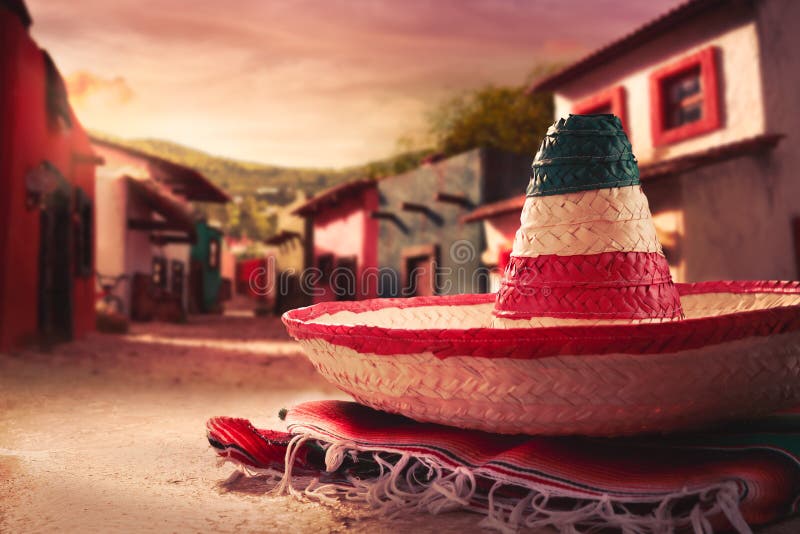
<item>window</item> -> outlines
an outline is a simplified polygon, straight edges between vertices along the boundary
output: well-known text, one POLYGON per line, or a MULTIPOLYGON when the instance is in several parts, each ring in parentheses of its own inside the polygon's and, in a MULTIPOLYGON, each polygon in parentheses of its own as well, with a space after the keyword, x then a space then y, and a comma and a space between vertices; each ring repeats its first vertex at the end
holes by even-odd
POLYGON ((573 105, 572 112, 576 114, 614 114, 619 118, 623 125, 627 130, 626 97, 624 86, 619 85, 603 91, 578 102, 573 105))
POLYGON ((699 52, 685 57, 671 64, 654 71, 650 77, 651 123, 653 142, 654 146, 666 145, 718 129, 721 124, 717 55, 715 47, 709 47, 699 52))
POLYGON ((210 269, 215 270, 219 268, 220 262, 220 244, 219 240, 215 239, 209 239, 208 255, 207 264, 210 269))
POLYGON ((153 257, 151 264, 151 279, 153 286, 162 289, 166 289, 167 285, 167 260, 163 257, 153 257))

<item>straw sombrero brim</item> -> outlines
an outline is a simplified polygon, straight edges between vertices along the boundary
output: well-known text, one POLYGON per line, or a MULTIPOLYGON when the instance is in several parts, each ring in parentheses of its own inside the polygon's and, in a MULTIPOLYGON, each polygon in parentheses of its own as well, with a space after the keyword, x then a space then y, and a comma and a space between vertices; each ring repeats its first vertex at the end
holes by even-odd
POLYGON ((537 319, 542 327, 523 322, 498 322, 492 315, 495 296, 488 294, 322 303, 288 312, 282 317, 290 334, 298 340, 319 372, 362 404, 422 421, 501 433, 614 435, 681 430, 716 422, 764 414, 800 403, 800 282, 708 282, 677 285, 687 319, 680 321, 649 323, 605 324, 569 319, 537 319))

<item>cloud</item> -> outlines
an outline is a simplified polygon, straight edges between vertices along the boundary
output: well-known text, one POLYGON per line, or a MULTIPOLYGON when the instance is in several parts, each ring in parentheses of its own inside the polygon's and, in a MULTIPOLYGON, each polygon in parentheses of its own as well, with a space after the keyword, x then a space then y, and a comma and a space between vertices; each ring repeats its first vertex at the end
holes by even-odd
POLYGON ((77 71, 66 77, 65 81, 70 99, 75 105, 82 107, 88 104, 99 104, 115 106, 126 105, 134 99, 135 93, 124 78, 120 76, 112 78, 104 78, 87 71, 77 71))
POLYGON ((399 4, 394 0, 238 0, 230 5, 213 0, 26 0, 35 21, 31 31, 39 44, 49 50, 62 73, 74 73, 66 79, 73 107, 84 125, 124 137, 152 137, 165 138, 231 157, 288 165, 351 165, 392 154, 398 137, 425 131, 424 113, 447 96, 487 84, 523 84, 532 69, 568 62, 618 37, 682 0, 657 0, 627 3, 621 10, 619 0, 407 0, 399 4))

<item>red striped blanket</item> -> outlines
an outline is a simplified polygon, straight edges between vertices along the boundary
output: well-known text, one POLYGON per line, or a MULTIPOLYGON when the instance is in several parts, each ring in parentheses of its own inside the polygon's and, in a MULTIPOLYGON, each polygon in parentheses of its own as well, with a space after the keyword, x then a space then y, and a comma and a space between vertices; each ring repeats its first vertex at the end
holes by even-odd
POLYGON ((467 508, 484 513, 483 526, 505 531, 552 526, 564 532, 593 532, 613 527, 626 532, 668 532, 684 530, 701 533, 731 529, 748 533, 751 527, 795 514, 800 503, 800 411, 703 434, 615 439, 509 436, 424 424, 348 402, 324 401, 301 404, 287 413, 288 432, 259 430, 243 419, 216 417, 207 422, 208 440, 220 456, 237 464, 247 473, 273 473, 282 478, 275 490, 335 503, 337 498, 360 500, 388 514, 416 511, 439 512, 467 508))

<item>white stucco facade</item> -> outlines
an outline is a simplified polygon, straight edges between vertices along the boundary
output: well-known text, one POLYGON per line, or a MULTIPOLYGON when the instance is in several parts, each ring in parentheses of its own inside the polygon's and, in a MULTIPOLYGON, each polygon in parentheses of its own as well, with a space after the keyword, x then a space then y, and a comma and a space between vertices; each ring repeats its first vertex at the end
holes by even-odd
POLYGON ((734 278, 769 279, 796 279, 799 275, 795 257, 795 238, 792 232, 793 220, 800 215, 800 142, 800 116, 797 112, 796 94, 800 76, 800 33, 793 27, 800 18, 800 2, 789 0, 757 0, 751 3, 731 3, 686 19, 641 44, 633 46, 559 84, 554 90, 555 118, 569 115, 576 103, 618 85, 625 87, 626 127, 640 166, 668 161, 759 136, 784 133, 785 137, 775 146, 643 183, 676 280, 683 281, 734 278), (717 56, 721 123, 716 130, 656 147, 652 133, 650 76, 654 71, 708 47, 714 47, 717 56))
POLYGON ((568 116, 576 102, 612 86, 623 85, 626 93, 627 119, 626 129, 640 164, 690 154, 709 147, 725 144, 764 133, 765 124, 757 23, 745 13, 718 11, 711 16, 700 18, 624 55, 618 59, 558 88, 554 97, 556 118, 568 116), (721 81, 722 127, 713 132, 662 147, 654 148, 651 132, 651 107, 649 85, 649 76, 653 71, 712 45, 717 49, 721 81))
MULTIPOLYGON (((157 221, 162 218, 146 205, 137 201, 131 193, 128 181, 132 178, 145 181, 152 180, 151 170, 147 162, 104 146, 94 146, 94 150, 104 159, 104 164, 97 168, 95 181, 96 199, 96 269, 104 278, 127 274, 128 279, 118 284, 114 292, 122 301, 125 313, 131 315, 133 276, 138 273, 151 275, 153 257, 164 257, 167 261, 167 288, 172 289, 172 260, 182 261, 184 268, 184 280, 181 300, 185 310, 188 302, 188 278, 190 266, 190 245, 186 243, 172 243, 161 245, 153 243, 149 231, 130 229, 129 220, 150 220, 157 221)), ((170 194, 171 201, 184 203, 186 211, 192 210, 189 203, 170 194)))

